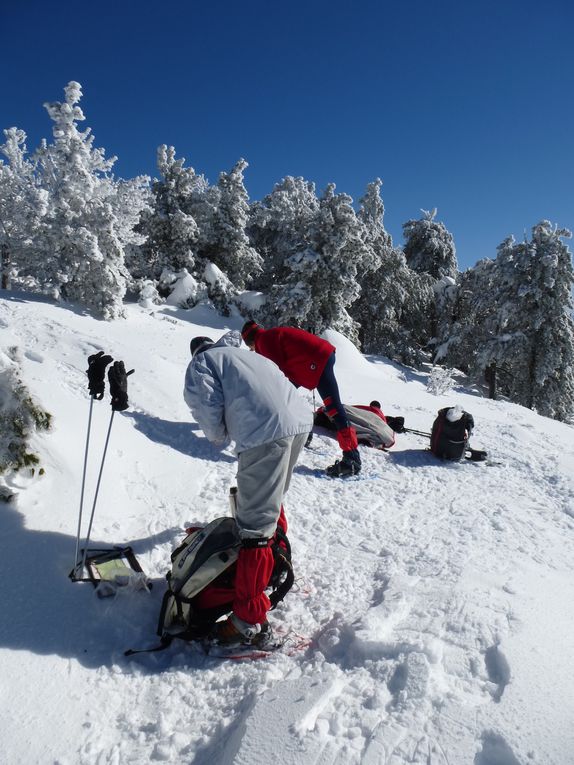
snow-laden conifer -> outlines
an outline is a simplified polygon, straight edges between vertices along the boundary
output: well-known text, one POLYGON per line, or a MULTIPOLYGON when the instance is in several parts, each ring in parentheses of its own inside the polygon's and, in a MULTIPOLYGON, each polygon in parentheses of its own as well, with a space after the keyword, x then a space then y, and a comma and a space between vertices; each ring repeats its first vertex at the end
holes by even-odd
POLYGON ((433 300, 433 280, 426 274, 419 274, 408 268, 404 254, 400 248, 391 247, 386 249, 377 269, 362 283, 360 298, 354 306, 354 317, 360 321, 363 352, 385 355, 395 360, 411 365, 416 365, 423 360, 421 338, 424 334, 428 313, 433 300))
POLYGON ((432 211, 422 210, 424 216, 418 220, 410 220, 403 224, 404 246, 404 251, 408 266, 416 272, 427 273, 436 279, 441 279, 444 275, 455 279, 458 269, 455 246, 452 236, 443 223, 435 220, 437 211, 435 207, 432 211))
POLYGON ((263 272, 254 280, 254 286, 266 294, 266 301, 256 314, 260 321, 274 325, 302 325, 312 306, 312 277, 320 262, 320 255, 313 249, 312 236, 313 223, 319 211, 319 203, 314 184, 300 177, 288 176, 274 186, 274 190, 262 200, 252 205, 249 232, 254 246, 263 256, 263 272))
POLYGON ((78 104, 82 96, 81 85, 71 81, 65 88, 65 101, 44 104, 53 122, 53 144, 43 141, 36 154, 42 187, 48 194, 48 208, 34 246, 36 276, 43 289, 52 293, 55 297, 83 304, 105 318, 113 318, 122 314, 122 301, 126 290, 127 272, 124 263, 124 246, 133 239, 133 231, 125 223, 128 208, 134 221, 142 207, 142 179, 123 183, 120 192, 111 172, 116 157, 106 159, 104 149, 93 147, 94 139, 90 129, 80 131, 77 124, 86 118, 78 104))
MULTIPOLYGON (((422 210, 424 216, 418 220, 410 220, 403 224, 404 248, 407 265, 415 272, 428 275, 438 282, 443 279, 455 281, 458 271, 454 241, 444 224, 435 220, 437 211, 435 207, 432 211, 422 210)), ((447 285, 438 285, 427 318, 427 327, 420 341, 433 349, 444 341, 444 328, 448 326, 450 309, 448 297, 452 294, 442 288, 447 285)))
POLYGON ((373 267, 377 267, 387 248, 392 247, 392 237, 386 230, 384 226, 384 217, 385 209, 383 200, 381 196, 382 180, 378 178, 368 184, 364 195, 359 201, 360 206, 357 215, 358 219, 363 223, 365 235, 374 255, 373 262, 373 267))
POLYGON ((30 266, 34 238, 37 234, 40 222, 47 209, 47 193, 39 187, 34 171, 34 165, 27 155, 25 132, 14 127, 4 131, 5 143, 0 146, 0 152, 7 160, 0 162, 0 236, 1 286, 5 289, 11 287, 11 277, 20 275, 20 280, 24 279, 27 273, 33 272, 30 266))
POLYGON ((363 225, 366 238, 372 257, 358 275, 361 292, 350 313, 360 324, 359 336, 364 350, 371 353, 379 353, 413 365, 422 359, 419 346, 420 328, 426 324, 426 315, 432 295, 429 276, 417 274, 409 269, 403 251, 393 246, 391 235, 384 228, 384 205, 381 194, 382 181, 378 178, 367 186, 365 194, 360 200, 358 216, 363 225))
POLYGON ((254 286, 259 290, 267 291, 274 286, 283 284, 288 277, 291 270, 288 260, 309 250, 312 245, 311 238, 312 224, 319 210, 319 201, 317 197, 314 184, 300 177, 288 176, 274 186, 274 190, 262 200, 252 205, 249 227, 250 236, 254 246, 263 258, 263 271, 254 281, 254 286))
POLYGON ((317 333, 327 328, 336 329, 356 342, 358 335, 358 326, 348 313, 348 309, 359 295, 358 274, 372 269, 374 261, 373 252, 367 240, 363 223, 357 216, 352 205, 351 197, 343 193, 335 193, 335 185, 329 183, 319 201, 319 209, 311 224, 310 238, 312 251, 318 255, 318 260, 305 259, 312 264, 312 272, 304 274, 304 282, 310 287, 311 299, 308 310, 303 320, 307 328, 317 333))
POLYGON ((532 228, 532 239, 517 243, 512 236, 507 238, 499 245, 496 261, 485 259, 460 277, 450 337, 440 350, 440 358, 468 372, 476 379, 488 381, 490 397, 503 395, 544 415, 567 421, 571 421, 574 411, 574 328, 571 293, 574 280, 571 253, 562 240, 570 236, 570 232, 543 221, 532 228))
POLYGON ((559 228, 545 220, 533 227, 531 240, 519 244, 508 238, 500 247, 497 262, 498 292, 492 323, 493 335, 478 355, 484 367, 493 362, 505 365, 510 372, 505 386, 511 399, 544 415, 567 421, 571 420, 574 414, 574 323, 572 319, 572 290, 574 279, 571 253, 562 240, 572 235, 568 230, 559 228))
POLYGON ((174 146, 161 145, 157 151, 157 165, 160 177, 152 182, 150 209, 143 211, 138 228, 144 239, 140 248, 132 248, 126 261, 133 280, 159 280, 165 269, 171 272, 178 272, 184 269, 191 273, 195 268, 199 229, 192 210, 209 186, 203 175, 197 175, 192 167, 185 167, 185 158, 177 159, 174 146))
POLYGON ((206 224, 202 233, 202 243, 200 253, 205 264, 211 262, 217 266, 237 289, 243 289, 262 269, 262 258, 250 243, 247 231, 250 210, 248 196, 244 183, 243 172, 249 164, 241 158, 229 172, 221 172, 217 185, 217 192, 211 220, 206 215, 206 224))

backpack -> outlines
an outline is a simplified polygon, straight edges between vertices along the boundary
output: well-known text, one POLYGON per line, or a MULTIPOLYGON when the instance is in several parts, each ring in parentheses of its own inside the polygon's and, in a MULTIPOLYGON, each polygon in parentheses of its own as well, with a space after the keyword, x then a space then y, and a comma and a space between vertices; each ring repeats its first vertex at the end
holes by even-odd
MULTIPOLYGON (((172 567, 166 576, 168 586, 163 598, 158 622, 157 633, 161 639, 160 645, 146 651, 157 651, 168 647, 174 639, 195 640, 206 637, 219 617, 231 612, 234 595, 235 566, 241 545, 235 520, 231 517, 220 517, 203 527, 190 528, 184 540, 171 554, 172 567)), ((295 582, 291 563, 291 547, 288 539, 282 528, 278 527, 271 547, 274 558, 274 566, 268 585, 271 591, 268 595, 273 610, 282 600, 295 582)), ((125 655, 143 652, 136 650, 128 650, 125 655)))
POLYGON ((440 410, 432 426, 430 448, 433 454, 444 460, 458 461, 463 458, 468 448, 468 443, 474 424, 472 415, 460 409, 460 418, 453 420, 449 418, 449 412, 452 418, 455 407, 447 407, 440 410))

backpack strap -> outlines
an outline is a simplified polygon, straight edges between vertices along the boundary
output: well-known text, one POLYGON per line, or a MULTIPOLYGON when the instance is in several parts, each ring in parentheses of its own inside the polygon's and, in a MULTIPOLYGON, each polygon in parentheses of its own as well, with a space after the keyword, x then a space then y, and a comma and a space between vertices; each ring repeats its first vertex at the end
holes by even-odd
POLYGON ((173 635, 166 634, 161 637, 160 644, 154 647, 146 649, 129 649, 124 652, 124 656, 131 656, 136 654, 154 652, 158 652, 164 650, 170 646, 172 642, 174 637, 173 635))
POLYGON ((269 596, 271 606, 270 610, 274 610, 279 603, 283 600, 292 587, 294 582, 294 574, 292 566, 284 552, 277 544, 272 547, 275 563, 281 565, 286 572, 286 578, 269 596))

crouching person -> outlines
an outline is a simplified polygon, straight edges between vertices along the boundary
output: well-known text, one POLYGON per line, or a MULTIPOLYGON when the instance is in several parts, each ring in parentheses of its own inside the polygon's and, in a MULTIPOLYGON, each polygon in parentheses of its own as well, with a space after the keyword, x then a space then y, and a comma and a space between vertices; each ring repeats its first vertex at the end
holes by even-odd
POLYGON ((233 440, 238 461, 236 507, 236 520, 242 544, 237 562, 233 611, 227 620, 217 623, 213 638, 219 644, 232 645, 242 643, 262 646, 271 639, 271 629, 266 617, 271 603, 264 591, 273 572, 274 560, 270 545, 279 521, 286 531, 286 522, 282 507, 283 497, 288 488, 293 470, 312 425, 312 415, 306 403, 274 363, 263 357, 241 349, 241 335, 237 332, 228 332, 217 343, 206 337, 195 337, 190 344, 192 359, 186 371, 184 397, 195 419, 209 440, 223 447, 233 440))

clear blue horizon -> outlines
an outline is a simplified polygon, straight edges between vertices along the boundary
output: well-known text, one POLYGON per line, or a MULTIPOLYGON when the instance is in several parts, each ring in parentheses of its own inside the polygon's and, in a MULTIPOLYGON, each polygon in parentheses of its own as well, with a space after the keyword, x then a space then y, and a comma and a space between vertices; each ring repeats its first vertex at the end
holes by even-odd
POLYGON ((32 0, 0 8, 2 35, 3 100, 0 129, 16 126, 26 131, 28 150, 34 150, 42 138, 51 138, 51 123, 42 103, 63 100, 65 84, 74 79, 82 85, 85 122, 108 157, 116 155, 115 175, 126 178, 141 174, 156 175, 156 147, 166 143, 212 183, 242 156, 249 162, 244 179, 251 200, 263 198, 285 175, 301 176, 315 183, 319 194, 330 181, 357 203, 371 179, 382 178, 386 228, 400 245, 403 223, 434 207, 454 238, 461 270, 483 257, 495 257, 497 245, 510 233, 520 240, 541 218, 574 229, 574 145, 572 140, 574 67, 572 3, 550 0, 543 8, 535 2, 425 3, 418 0, 403 3, 319 1, 281 3, 177 2, 100 3, 84 8, 65 0, 51 6, 32 0))

